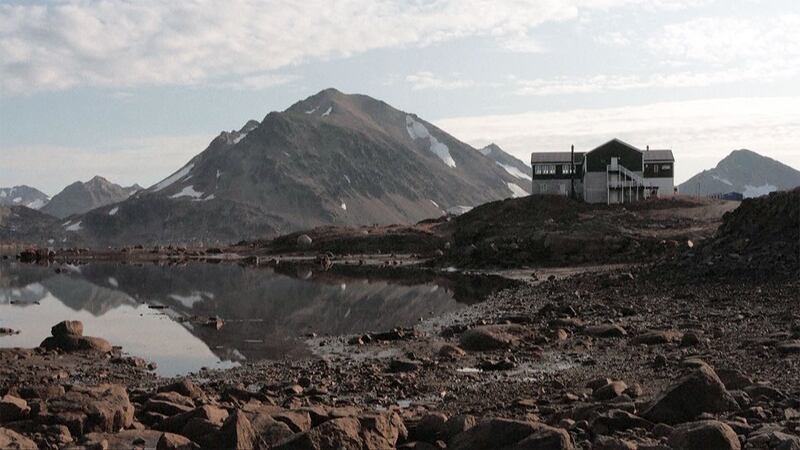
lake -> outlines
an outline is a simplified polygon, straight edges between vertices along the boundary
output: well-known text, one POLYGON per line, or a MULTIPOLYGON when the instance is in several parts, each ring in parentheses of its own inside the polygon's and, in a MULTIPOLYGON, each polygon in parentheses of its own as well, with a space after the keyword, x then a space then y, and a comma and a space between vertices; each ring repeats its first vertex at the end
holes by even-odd
POLYGON ((103 337, 127 353, 156 363, 158 375, 173 376, 208 368, 225 368, 253 360, 314 357, 313 349, 305 342, 308 335, 335 336, 386 330, 413 325, 421 319, 456 311, 497 289, 497 284, 450 274, 417 277, 411 280, 395 276, 390 280, 375 275, 341 274, 294 266, 280 269, 242 266, 233 263, 135 264, 108 263, 36 265, 0 260, 0 326, 22 331, 19 335, 0 336, 0 347, 35 347, 50 334, 50 327, 64 319, 83 321, 85 335, 103 337), (220 329, 204 325, 209 317, 221 317, 225 324, 220 329))

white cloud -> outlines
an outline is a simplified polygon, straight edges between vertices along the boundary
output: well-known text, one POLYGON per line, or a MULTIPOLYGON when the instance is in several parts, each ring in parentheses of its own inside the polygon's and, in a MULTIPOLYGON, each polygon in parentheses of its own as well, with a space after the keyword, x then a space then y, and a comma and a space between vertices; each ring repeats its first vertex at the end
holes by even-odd
POLYGON ((420 71, 406 76, 405 80, 411 84, 413 90, 424 90, 428 89, 447 90, 459 89, 473 87, 479 84, 472 80, 455 77, 447 79, 436 75, 428 71, 420 71))
POLYGON ((800 14, 787 14, 779 16, 749 18, 735 17, 708 17, 694 19, 684 22, 667 25, 646 42, 651 51, 667 59, 671 59, 679 63, 697 62, 715 64, 745 64, 754 65, 769 61, 772 66, 781 60, 796 66, 800 57, 800 14))
POLYGON ((513 114, 450 118, 436 121, 436 125, 458 138, 480 147, 493 141, 522 160, 530 160, 530 152, 568 150, 572 143, 580 150, 590 149, 614 137, 620 138, 634 145, 673 149, 676 156, 677 179, 683 181, 698 171, 712 167, 732 149, 748 148, 779 160, 795 167, 800 167, 800 151, 796 145, 800 140, 800 97, 777 98, 741 98, 664 102, 638 106, 513 114))
MULTIPOLYGON (((266 2, 251 0, 228 0, 223 4, 210 0, 183 1, 143 0, 132 2, 124 0, 87 1, 65 0, 51 3, 16 3, 0 5, 0 92, 11 94, 85 86, 123 88, 140 85, 188 85, 203 84, 233 77, 247 85, 266 86, 282 80, 271 72, 313 60, 345 57, 378 48, 420 46, 470 36, 488 36, 505 48, 521 51, 538 50, 530 32, 543 23, 576 19, 582 11, 601 10, 632 4, 653 9, 652 3, 641 0, 542 0, 538 1, 446 0, 415 2, 400 0, 305 1, 281 0, 266 2)), ((663 2, 655 8, 672 8, 675 2, 663 2)))

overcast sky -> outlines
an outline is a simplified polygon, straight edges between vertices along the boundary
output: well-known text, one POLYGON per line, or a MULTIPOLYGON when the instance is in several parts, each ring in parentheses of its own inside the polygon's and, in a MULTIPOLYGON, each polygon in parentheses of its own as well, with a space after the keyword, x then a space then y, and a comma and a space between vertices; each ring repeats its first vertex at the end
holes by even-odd
POLYGON ((233 129, 328 87, 371 95, 432 122, 477 147, 492 141, 526 162, 532 151, 587 150, 615 136, 641 147, 674 149, 678 182, 714 164, 733 149, 748 148, 800 169, 800 2, 796 0, 545 0, 534 1, 422 0, 186 1, 118 0, 0 1, 0 187, 27 183, 52 195, 71 182, 99 174, 121 184, 150 185, 177 169, 222 130, 233 129))

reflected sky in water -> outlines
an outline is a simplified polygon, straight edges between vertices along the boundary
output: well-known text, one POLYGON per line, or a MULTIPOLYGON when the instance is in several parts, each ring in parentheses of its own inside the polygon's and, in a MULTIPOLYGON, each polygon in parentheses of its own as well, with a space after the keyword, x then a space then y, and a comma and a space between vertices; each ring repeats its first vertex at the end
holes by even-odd
POLYGON ((123 348, 124 352, 156 362, 159 375, 170 376, 198 370, 202 367, 228 367, 249 360, 311 357, 312 353, 302 338, 310 332, 324 336, 387 330, 397 326, 411 326, 423 318, 458 310, 464 305, 455 300, 449 288, 432 281, 417 284, 337 277, 306 270, 288 274, 277 273, 270 269, 246 267, 230 264, 195 263, 178 266, 148 264, 140 265, 98 263, 76 266, 60 265, 45 267, 2 261, 0 265, 0 326, 21 330, 19 335, 0 337, 0 347, 34 347, 49 335, 51 325, 66 319, 83 321, 86 335, 100 336, 123 348), (225 324, 220 330, 200 325, 209 315, 224 318, 225 324), (164 309, 151 309, 152 305, 162 305, 164 309))

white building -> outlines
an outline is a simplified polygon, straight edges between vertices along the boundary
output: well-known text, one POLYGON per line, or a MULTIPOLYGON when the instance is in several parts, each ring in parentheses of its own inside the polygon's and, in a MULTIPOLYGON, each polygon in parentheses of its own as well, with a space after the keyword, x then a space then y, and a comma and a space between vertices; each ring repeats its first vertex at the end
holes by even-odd
POLYGON ((561 152, 533 153, 531 159, 533 170, 532 194, 570 195, 574 192, 575 197, 590 203, 625 203, 655 196, 664 197, 674 195, 674 158, 671 150, 640 150, 616 138, 587 152, 561 152))

